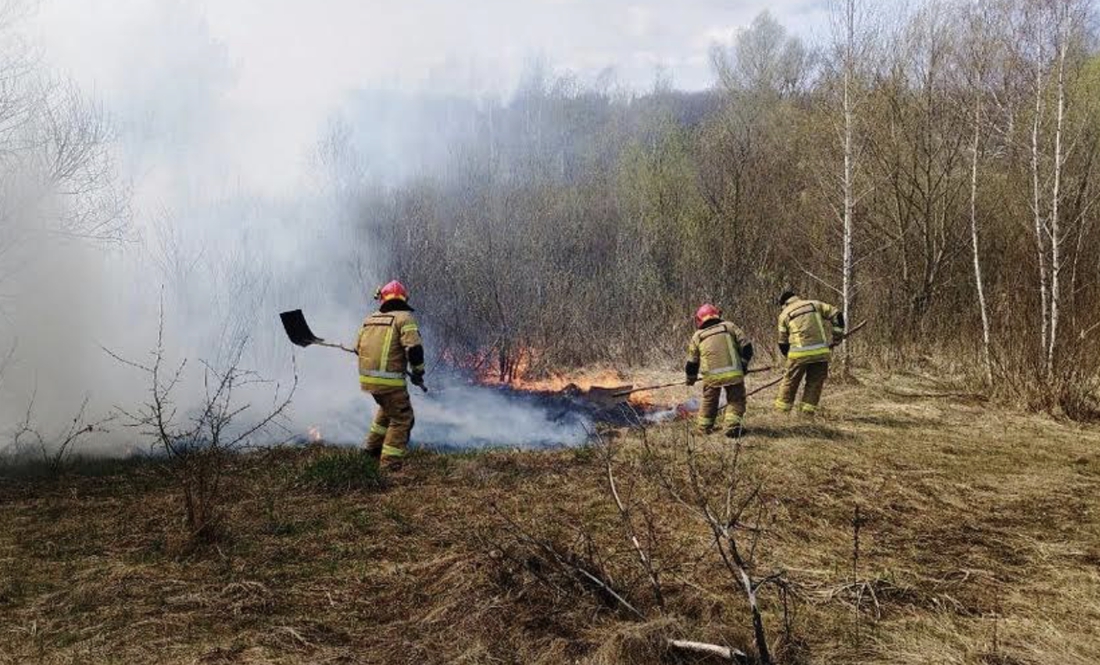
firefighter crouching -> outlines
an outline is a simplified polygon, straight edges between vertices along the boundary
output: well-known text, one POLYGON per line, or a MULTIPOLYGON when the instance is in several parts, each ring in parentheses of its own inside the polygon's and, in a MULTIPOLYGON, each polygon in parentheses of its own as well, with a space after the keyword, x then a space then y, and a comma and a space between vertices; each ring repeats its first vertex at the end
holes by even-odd
POLYGON ((744 416, 746 409, 745 372, 753 354, 753 347, 742 331, 732 323, 722 320, 720 310, 712 304, 703 304, 695 313, 695 325, 697 329, 690 340, 685 368, 687 385, 694 385, 702 372, 703 388, 703 398, 696 425, 697 433, 708 434, 716 430, 716 421, 721 393, 725 390, 727 403, 724 426, 725 436, 735 439, 743 434, 744 416))
POLYGON ((789 412, 795 404, 800 384, 805 383, 799 410, 804 414, 811 416, 816 413, 827 377, 832 348, 843 340, 845 331, 844 313, 831 305, 819 301, 802 299, 793 290, 785 290, 776 301, 782 309, 778 319, 779 349, 787 359, 785 372, 774 406, 782 412, 789 412))
POLYGON ((381 468, 393 471, 399 470, 406 453, 415 418, 406 384, 406 372, 414 385, 422 386, 424 374, 424 352, 417 322, 407 301, 409 293, 399 281, 391 281, 376 292, 375 299, 382 301, 379 310, 367 317, 361 326, 356 347, 359 360, 359 379, 362 390, 371 394, 379 406, 365 441, 367 452, 379 460, 381 468))

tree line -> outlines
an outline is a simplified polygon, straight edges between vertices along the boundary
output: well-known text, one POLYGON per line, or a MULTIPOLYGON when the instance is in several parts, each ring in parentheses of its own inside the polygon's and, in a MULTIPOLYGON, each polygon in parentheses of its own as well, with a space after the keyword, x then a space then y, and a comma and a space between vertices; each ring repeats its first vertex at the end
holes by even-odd
POLYGON ((711 300, 765 343, 774 338, 775 296, 784 285, 845 307, 850 321, 871 321, 844 358, 896 367, 925 366, 1040 407, 1079 413, 1095 405, 1100 329, 1100 53, 1094 4, 1077 0, 995 0, 927 3, 887 23, 855 0, 835 4, 830 38, 814 46, 791 34, 765 12, 727 48, 711 52, 717 83, 708 91, 682 93, 661 79, 645 94, 626 93, 607 76, 588 86, 535 65, 508 101, 467 102, 440 97, 433 102, 462 138, 449 139, 439 164, 393 184, 357 172, 351 214, 362 241, 376 249, 385 272, 406 279, 444 357, 482 365, 500 376, 595 363, 671 363, 680 357, 694 306, 711 300))

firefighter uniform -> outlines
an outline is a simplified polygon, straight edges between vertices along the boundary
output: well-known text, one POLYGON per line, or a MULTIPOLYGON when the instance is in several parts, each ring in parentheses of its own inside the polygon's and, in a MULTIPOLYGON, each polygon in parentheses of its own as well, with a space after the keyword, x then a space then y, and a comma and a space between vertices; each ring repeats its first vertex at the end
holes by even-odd
POLYGON ((746 408, 746 395, 744 380, 746 366, 752 355, 752 346, 741 329, 732 323, 719 319, 715 308, 715 316, 696 322, 700 327, 693 335, 689 344, 685 369, 688 385, 693 384, 701 374, 703 385, 702 402, 695 427, 699 433, 710 433, 716 429, 716 421, 721 394, 725 391, 727 404, 723 426, 727 436, 735 437, 741 434, 746 408))
POLYGON ((778 299, 782 309, 778 319, 778 337, 780 350, 787 359, 785 372, 775 403, 777 410, 788 412, 793 408, 800 385, 805 383, 799 411, 810 416, 817 411, 824 385, 827 379, 832 347, 842 341, 844 333, 844 314, 833 306, 819 301, 802 299, 792 292, 786 292, 778 299))
POLYGON ((410 370, 414 377, 422 377, 424 370, 423 348, 418 326, 411 309, 404 301, 395 299, 384 302, 379 310, 365 319, 358 335, 359 378, 361 389, 371 394, 378 407, 365 442, 366 450, 388 467, 398 467, 407 450, 410 434, 414 424, 414 414, 406 384, 406 372, 410 370))

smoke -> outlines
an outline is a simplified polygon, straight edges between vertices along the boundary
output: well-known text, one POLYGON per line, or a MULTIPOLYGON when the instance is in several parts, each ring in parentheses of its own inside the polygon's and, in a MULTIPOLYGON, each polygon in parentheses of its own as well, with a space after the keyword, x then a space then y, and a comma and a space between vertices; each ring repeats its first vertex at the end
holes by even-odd
MULTIPOLYGON (((66 428, 86 398, 93 418, 120 408, 132 410, 149 399, 146 377, 111 354, 145 365, 162 333, 166 368, 186 367, 173 396, 183 419, 204 400, 202 361, 223 368, 243 345, 242 365, 271 381, 246 388, 237 398, 256 416, 271 402, 274 391, 298 383, 287 435, 317 426, 332 440, 350 443, 361 440, 374 409, 369 396, 359 392, 355 359, 339 352, 295 349, 283 336, 277 312, 303 306, 320 335, 351 343, 363 316, 374 307, 369 295, 380 281, 376 248, 354 206, 361 180, 393 184, 433 168, 460 127, 441 127, 439 114, 424 114, 414 95, 362 94, 345 100, 325 99, 324 118, 316 107, 276 115, 275 125, 253 100, 241 98, 240 66, 193 3, 127 3, 125 10, 104 12, 104 34, 125 35, 127 48, 111 52, 119 62, 101 62, 96 81, 117 132, 100 143, 119 179, 129 184, 133 214, 125 237, 91 239, 60 232, 56 222, 84 203, 33 183, 6 177, 5 250, 0 358, 12 351, 0 384, 0 427, 7 431, 27 417, 48 441, 66 428), (352 129, 348 108, 356 126, 371 128, 369 135, 352 129)), ((547 410, 457 382, 417 401, 416 441, 439 446, 572 444, 584 439, 584 422, 553 420, 547 410)), ((144 447, 139 432, 118 427, 83 444, 85 452, 122 454, 144 447)))
MULTIPOLYGON (((572 407, 564 400, 555 400, 542 396, 511 391, 504 388, 469 384, 457 375, 442 371, 429 386, 429 392, 425 394, 415 389, 410 393, 416 415, 413 438, 416 445, 436 450, 456 450, 503 447, 527 449, 578 445, 585 442, 594 428, 592 416, 572 407)), ((317 430, 328 443, 352 444, 360 442, 364 434, 364 420, 373 401, 367 393, 355 394, 351 389, 343 391, 341 399, 323 406, 316 404, 317 430)))
MULTIPOLYGON (((183 414, 203 399, 201 360, 220 367, 244 344, 243 365, 272 380, 240 395, 257 412, 270 403, 272 389, 299 382, 289 425, 292 435, 316 425, 331 441, 356 442, 366 432, 373 405, 358 388, 354 358, 338 351, 292 348, 279 328, 278 312, 302 307, 318 335, 348 344, 353 340, 376 285, 397 275, 381 274, 377 230, 384 220, 362 219, 363 182, 383 201, 393 186, 446 169, 457 146, 475 134, 478 110, 502 101, 519 85, 536 54, 604 87, 617 71, 624 86, 647 85, 663 66, 692 88, 710 82, 706 53, 713 36, 746 23, 760 7, 727 8, 705 0, 673 10, 609 2, 596 9, 556 0, 528 3, 428 3, 429 13, 410 5, 333 0, 314 10, 299 3, 226 1, 203 6, 187 0, 50 0, 37 13, 5 11, 24 2, 0 0, 0 69, 37 72, 27 90, 78 88, 83 98, 41 94, 55 112, 34 117, 73 122, 61 109, 81 111, 80 118, 111 120, 111 134, 90 120, 81 125, 97 147, 80 187, 43 186, 22 163, 0 160, 0 359, 15 348, 0 377, 0 448, 7 444, 5 429, 24 418, 29 405, 45 433, 64 429, 86 396, 94 415, 141 404, 149 395, 142 376, 104 351, 146 363, 163 326, 166 366, 189 362, 177 395, 183 414), (89 189, 87 179, 110 171, 109 183, 89 189), (663 20, 661 11, 675 12, 677 21, 663 20), (87 225, 94 218, 121 224, 87 225)), ((430 373, 436 392, 413 396, 417 414, 416 440, 434 446, 574 444, 584 440, 589 420, 536 402, 430 373)), ((123 453, 145 445, 135 431, 117 428, 88 445, 96 452, 123 453)), ((0 143, 20 138, 9 131, 7 98, 0 108, 0 143)), ((427 328, 428 351, 438 341, 427 328)))

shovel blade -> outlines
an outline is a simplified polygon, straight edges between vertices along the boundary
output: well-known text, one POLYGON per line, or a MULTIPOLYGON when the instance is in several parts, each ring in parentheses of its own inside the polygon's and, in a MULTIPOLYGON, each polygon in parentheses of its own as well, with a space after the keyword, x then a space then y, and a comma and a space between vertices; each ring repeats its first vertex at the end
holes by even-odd
POLYGON ((291 342, 299 346, 305 347, 317 342, 324 341, 314 335, 310 329, 302 311, 298 309, 280 313, 280 317, 285 331, 291 342))
POLYGON ((584 398, 598 405, 602 408, 610 408, 622 403, 626 403, 629 399, 629 392, 635 387, 629 384, 611 387, 594 386, 584 393, 584 398))

